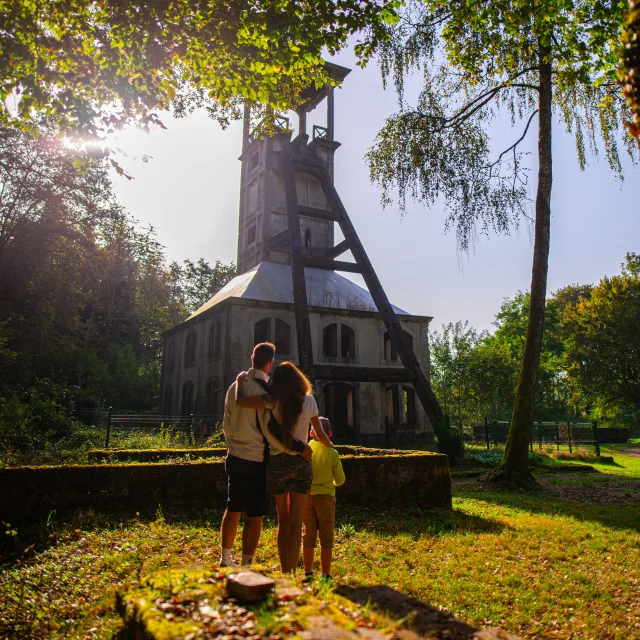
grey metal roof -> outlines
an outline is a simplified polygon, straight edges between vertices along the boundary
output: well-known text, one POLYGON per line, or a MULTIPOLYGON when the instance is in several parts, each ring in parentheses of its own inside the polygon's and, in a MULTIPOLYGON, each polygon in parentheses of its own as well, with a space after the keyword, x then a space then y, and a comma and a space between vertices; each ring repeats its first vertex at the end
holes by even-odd
MULTIPOLYGON (((262 262, 251 269, 237 276, 206 303, 191 315, 189 319, 193 318, 230 298, 235 298, 268 302, 293 303, 293 291, 290 265, 267 262, 262 262)), ((321 269, 305 268, 308 303, 313 306, 364 311, 377 311, 375 304, 369 292, 355 283, 335 272, 321 269)), ((410 315, 405 311, 393 305, 394 312, 400 315, 410 315)))

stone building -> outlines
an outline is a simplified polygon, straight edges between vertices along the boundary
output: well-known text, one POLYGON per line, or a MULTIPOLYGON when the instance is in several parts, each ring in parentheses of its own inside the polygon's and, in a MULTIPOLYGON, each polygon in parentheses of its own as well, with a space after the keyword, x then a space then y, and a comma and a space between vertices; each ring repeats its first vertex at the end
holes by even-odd
MULTIPOLYGON (((223 414, 224 392, 240 370, 247 369, 254 344, 269 340, 277 346, 277 361, 299 362, 285 186, 278 156, 291 152, 321 161, 333 178, 334 154, 340 144, 333 139, 333 87, 308 90, 307 100, 299 110, 298 135, 294 140, 287 119, 277 118, 278 133, 270 137, 254 137, 248 129, 249 117, 245 114, 245 133, 242 157, 238 247, 238 276, 186 320, 165 333, 160 411, 164 415, 201 415, 218 422, 223 414), (327 127, 314 126, 312 136, 306 135, 306 114, 326 99, 327 107, 327 127)), ((355 263, 331 261, 344 251, 345 242, 334 244, 336 218, 318 179, 301 169, 294 174, 299 218, 315 378, 315 391, 321 413, 332 420, 335 441, 371 444, 388 442, 397 438, 433 440, 433 430, 369 291, 334 270, 358 271, 355 263)), ((427 376, 429 370, 428 317, 412 315, 393 306, 405 336, 427 376)), ((335 80, 341 82, 350 71, 335 65, 328 65, 335 80)))

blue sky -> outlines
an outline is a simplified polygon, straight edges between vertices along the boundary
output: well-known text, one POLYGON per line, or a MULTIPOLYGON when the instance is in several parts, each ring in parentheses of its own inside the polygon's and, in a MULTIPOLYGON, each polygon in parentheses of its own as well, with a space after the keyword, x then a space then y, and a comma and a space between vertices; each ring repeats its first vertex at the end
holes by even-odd
MULTIPOLYGON (((387 116, 398 109, 393 87, 383 91, 379 70, 374 63, 364 70, 356 67, 352 54, 347 50, 334 60, 353 69, 341 89, 336 91, 336 139, 343 144, 336 154, 335 182, 342 199, 390 299, 411 313, 434 316, 433 329, 451 321, 467 320, 478 329, 489 329, 503 299, 529 287, 532 255, 532 233, 525 221, 513 236, 480 236, 474 249, 464 254, 456 248, 455 235, 444 233, 445 207, 429 208, 410 202, 402 219, 396 206, 382 210, 379 189, 370 183, 363 157, 387 116)), ((183 119, 162 118, 168 129, 145 134, 133 129, 120 134, 117 145, 129 155, 122 162, 135 179, 128 181, 113 175, 119 200, 142 225, 153 225, 171 260, 185 259, 232 262, 236 260, 240 170, 241 124, 237 122, 224 131, 202 111, 183 119), (152 156, 147 164, 136 158, 145 154, 152 156)), ((625 179, 621 184, 602 157, 583 172, 579 171, 574 142, 558 123, 554 130, 554 170, 549 292, 571 283, 588 283, 618 272, 626 251, 640 252, 640 169, 624 159, 625 179)), ((520 135, 518 126, 513 132, 507 113, 492 125, 492 141, 497 145, 505 139, 508 145, 520 135)), ((536 131, 532 126, 527 142, 535 190, 536 131)), ((324 124, 324 104, 311 114, 310 123, 324 124)), ((420 86, 418 77, 409 81, 409 97, 420 86)))

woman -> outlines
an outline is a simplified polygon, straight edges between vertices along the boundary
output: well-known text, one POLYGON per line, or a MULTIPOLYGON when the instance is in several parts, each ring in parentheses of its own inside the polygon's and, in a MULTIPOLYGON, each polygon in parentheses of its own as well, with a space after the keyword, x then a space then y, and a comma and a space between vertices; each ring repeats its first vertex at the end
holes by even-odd
POLYGON ((293 436, 307 444, 310 422, 315 437, 326 446, 333 446, 320 424, 317 406, 309 381, 293 363, 284 362, 273 369, 270 394, 247 398, 243 397, 241 380, 246 374, 238 375, 236 406, 257 409, 261 428, 270 445, 270 451, 267 469, 267 493, 274 496, 278 513, 278 549, 283 573, 294 571, 298 562, 300 551, 303 515, 306 496, 310 491, 312 482, 312 465, 290 449, 293 436))

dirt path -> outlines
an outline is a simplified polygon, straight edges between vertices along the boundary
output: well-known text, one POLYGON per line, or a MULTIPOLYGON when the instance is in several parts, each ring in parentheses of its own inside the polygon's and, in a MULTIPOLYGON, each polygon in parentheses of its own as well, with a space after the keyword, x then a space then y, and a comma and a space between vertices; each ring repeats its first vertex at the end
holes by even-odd
POLYGON ((620 453, 634 457, 640 457, 640 446, 634 446, 636 447, 631 447, 626 449, 620 450, 620 453))

